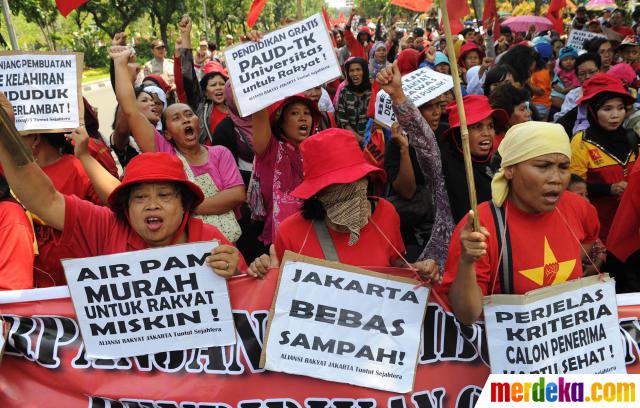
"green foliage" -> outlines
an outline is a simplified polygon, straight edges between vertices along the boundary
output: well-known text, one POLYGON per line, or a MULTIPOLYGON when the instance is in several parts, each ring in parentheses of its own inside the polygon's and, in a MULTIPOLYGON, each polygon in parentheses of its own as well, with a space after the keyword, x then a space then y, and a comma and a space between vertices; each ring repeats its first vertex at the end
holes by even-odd
MULTIPOLYGON (((86 11, 92 15, 95 24, 111 38, 118 32, 124 31, 130 23, 139 18, 147 10, 148 4, 142 0, 92 0, 79 8, 79 10, 86 11)), ((166 2, 171 4, 170 0, 166 2)))

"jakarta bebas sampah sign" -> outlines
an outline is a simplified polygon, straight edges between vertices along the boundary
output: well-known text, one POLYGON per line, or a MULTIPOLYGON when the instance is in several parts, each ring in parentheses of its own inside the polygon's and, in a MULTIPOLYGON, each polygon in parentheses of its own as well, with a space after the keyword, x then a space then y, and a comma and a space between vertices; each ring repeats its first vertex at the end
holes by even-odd
POLYGON ((16 129, 22 133, 67 131, 77 128, 83 121, 83 107, 81 89, 81 83, 83 64, 83 53, 15 52, 0 52, 0 89, 7 97, 13 106, 16 129))
POLYGON ((306 19, 266 34, 260 42, 248 42, 233 47, 225 51, 225 56, 237 105, 241 116, 245 117, 287 97, 340 77, 341 72, 325 22, 320 13, 306 19))

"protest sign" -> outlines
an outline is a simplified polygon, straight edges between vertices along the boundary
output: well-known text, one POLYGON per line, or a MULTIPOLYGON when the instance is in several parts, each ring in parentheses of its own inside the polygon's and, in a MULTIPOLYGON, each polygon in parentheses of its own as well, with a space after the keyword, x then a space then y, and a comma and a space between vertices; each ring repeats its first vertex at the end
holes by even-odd
POLYGON ((567 45, 572 47, 578 51, 584 50, 584 43, 586 40, 590 40, 595 37, 607 38, 604 34, 594 33, 588 31, 578 30, 571 30, 567 41, 567 45))
POLYGON ((268 370, 301 375, 377 389, 404 393, 412 390, 420 343, 421 331, 429 290, 414 280, 376 273, 349 266, 286 253, 282 263, 281 272, 268 326, 266 344, 260 363, 268 370))
MULTIPOLYGON (((458 324, 448 307, 435 293, 431 294, 424 321, 418 365, 413 392, 405 395, 315 379, 310 377, 265 371, 258 366, 264 343, 265 327, 278 279, 277 270, 260 280, 244 275, 228 280, 238 341, 235 345, 175 351, 118 359, 88 360, 79 333, 77 319, 66 286, 60 287, 14 291, 0 291, 1 316, 10 326, 7 348, 0 372, 0 408, 42 407, 89 408, 155 407, 170 408, 253 408, 257 407, 288 408, 459 408, 474 406, 489 375, 485 328, 483 321, 467 326, 458 324)), ((623 339, 628 374, 640 374, 640 293, 618 295, 619 328, 623 339)), ((384 272, 409 277, 413 272, 394 268, 382 268, 384 272)))
POLYGON ((47 133, 72 130, 80 126, 83 121, 83 108, 81 88, 81 82, 83 66, 83 54, 67 52, 12 52, 0 52, 0 89, 7 97, 13 106, 15 117, 16 128, 22 133, 47 133))
MULTIPOLYGON (((447 91, 453 88, 453 81, 450 75, 446 75, 427 68, 422 68, 402 77, 402 88, 407 98, 413 102, 415 106, 420 106, 429 101, 441 95, 447 91)), ((391 107, 392 103, 390 97, 384 90, 379 90, 376 98, 375 121, 389 129, 395 120, 395 115, 391 107)))
POLYGON ((226 280, 214 273, 204 260, 217 245, 217 241, 181 245, 88 258, 71 259, 62 261, 88 358, 118 358, 197 347, 230 345, 236 342, 226 280))
POLYGON ((484 312, 487 331, 492 334, 488 336, 489 354, 492 373, 501 374, 511 373, 584 374, 626 374, 624 352, 619 331, 615 289, 615 282, 607 277, 602 281, 598 275, 532 291, 524 295, 496 295, 485 298, 484 312))
POLYGON ((246 42, 225 50, 225 56, 235 99, 241 116, 245 117, 287 97, 325 83, 339 77, 341 72, 326 25, 320 12, 306 19, 282 28, 265 35, 260 42, 246 42))

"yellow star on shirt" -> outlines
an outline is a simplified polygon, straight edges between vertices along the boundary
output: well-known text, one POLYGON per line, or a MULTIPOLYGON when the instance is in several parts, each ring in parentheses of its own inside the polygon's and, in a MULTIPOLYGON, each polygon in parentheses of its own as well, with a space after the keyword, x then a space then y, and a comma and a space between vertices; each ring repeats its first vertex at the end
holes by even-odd
POLYGON ((567 281, 573 270, 576 263, 576 259, 558 262, 545 236, 544 249, 544 262, 543 266, 519 271, 519 273, 526 277, 540 286, 546 286, 553 285, 567 281))

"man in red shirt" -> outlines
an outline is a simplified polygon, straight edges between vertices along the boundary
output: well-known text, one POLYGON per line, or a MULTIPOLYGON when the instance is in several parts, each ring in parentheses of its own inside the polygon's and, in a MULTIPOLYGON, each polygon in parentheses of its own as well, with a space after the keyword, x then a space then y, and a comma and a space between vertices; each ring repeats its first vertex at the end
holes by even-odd
POLYGON ((624 10, 616 9, 612 14, 609 20, 612 29, 622 36, 623 38, 627 36, 632 36, 635 34, 632 28, 628 26, 624 25, 624 20, 625 14, 624 10))

